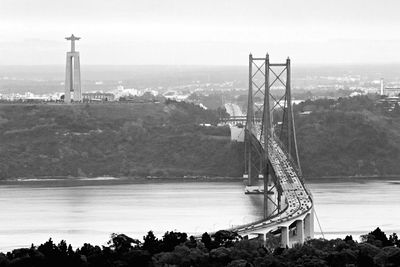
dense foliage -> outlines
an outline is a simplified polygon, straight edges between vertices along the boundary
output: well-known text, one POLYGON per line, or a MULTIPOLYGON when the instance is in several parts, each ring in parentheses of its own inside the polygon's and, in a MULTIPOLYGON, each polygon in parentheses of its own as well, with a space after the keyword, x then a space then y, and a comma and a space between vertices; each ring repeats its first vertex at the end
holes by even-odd
MULTIPOLYGON (((46 176, 100 176, 104 175, 133 177, 138 176, 176 177, 191 176, 242 176, 244 164, 243 143, 230 143, 229 127, 200 126, 206 124, 216 125, 220 116, 224 116, 224 110, 205 110, 196 105, 180 102, 168 101, 164 103, 109 104, 77 105, 0 105, 0 179, 13 177, 46 176)), ((294 107, 297 141, 303 173, 307 177, 336 176, 373 176, 400 175, 400 107, 396 104, 392 110, 378 99, 368 96, 359 96, 335 99, 308 100, 294 107)))
MULTIPOLYGON (((219 231, 211 236, 205 232, 200 240, 193 237, 188 238, 187 234, 178 232, 166 232, 162 239, 158 239, 151 231, 140 241, 129 237, 123 234, 113 234, 107 246, 100 247, 86 244, 75 250, 63 240, 57 245, 51 239, 38 247, 16 249, 5 254, 0 253, 0 266, 18 266, 22 267, 57 266, 61 267, 74 266, 94 266, 98 267, 119 266, 225 266, 233 267, 292 266, 372 266, 400 266, 400 242, 395 233, 388 237, 378 228, 363 236, 361 243, 355 242, 350 235, 343 239, 328 240, 320 239, 307 240, 304 245, 297 245, 289 249, 282 249, 268 239, 265 244, 257 240, 244 240, 235 233, 227 231, 219 231)), ((270 239, 280 238, 271 236, 270 239)))
POLYGON ((190 175, 209 176, 234 176, 242 170, 241 158, 243 154, 239 145, 230 143, 229 128, 212 126, 206 127, 200 124, 215 125, 218 121, 218 111, 205 110, 196 105, 171 101, 165 103, 69 105, 0 105, 0 178, 39 176, 100 176, 104 175, 119 176, 158 176, 165 177, 190 175))
MULTIPOLYGON (((294 106, 294 113, 300 162, 304 176, 316 178, 325 177, 370 176, 379 177, 400 175, 400 129, 400 106, 375 95, 331 99, 308 100, 294 106)), ((278 135, 285 136, 286 132, 280 123, 282 119, 282 110, 274 112, 275 129, 278 135)))
POLYGON ((337 100, 323 99, 312 101, 307 101, 295 107, 296 113, 295 119, 300 157, 303 169, 304 175, 317 177, 324 176, 373 176, 396 175, 400 174, 400 167, 398 163, 400 159, 400 109, 395 109, 389 112, 384 105, 379 103, 376 99, 366 96, 358 96, 349 98, 341 98, 337 100), (307 111, 312 114, 303 114, 307 111))

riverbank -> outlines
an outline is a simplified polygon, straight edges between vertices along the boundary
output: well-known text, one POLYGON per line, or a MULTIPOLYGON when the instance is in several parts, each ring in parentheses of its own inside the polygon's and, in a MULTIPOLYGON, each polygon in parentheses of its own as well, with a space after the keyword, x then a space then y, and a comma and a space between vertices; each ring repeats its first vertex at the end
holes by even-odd
POLYGON ((400 175, 386 175, 382 176, 372 175, 366 175, 364 176, 331 176, 311 177, 306 177, 305 179, 306 183, 307 181, 314 182, 322 182, 326 181, 330 182, 335 181, 341 182, 350 181, 366 181, 393 180, 400 180, 400 175))
POLYGON ((153 184, 162 183, 187 183, 194 182, 192 183, 211 182, 243 182, 244 185, 246 181, 241 177, 209 177, 205 176, 175 177, 107 177, 75 177, 55 176, 57 177, 49 176, 42 176, 44 177, 14 178, 0 180, 0 185, 35 185, 58 186, 69 186, 92 185, 105 185, 128 184, 148 184, 155 183, 153 184))
MULTIPOLYGON (((185 183, 192 182, 196 183, 209 182, 243 182, 245 185, 248 180, 241 177, 203 176, 193 176, 171 177, 158 177, 152 176, 142 177, 138 176, 132 177, 113 177, 109 176, 93 177, 82 177, 60 176, 42 176, 40 177, 26 177, 12 178, 0 180, 0 185, 19 185, 23 184, 32 185, 38 185, 42 184, 46 185, 63 186, 95 185, 102 184, 100 185, 127 184, 158 183, 185 183)), ((390 181, 400 181, 400 175, 390 175, 386 176, 335 176, 313 177, 305 177, 305 183, 330 183, 335 182, 339 183, 346 182, 357 182, 390 181)), ((261 178, 258 182, 262 182, 261 178)))

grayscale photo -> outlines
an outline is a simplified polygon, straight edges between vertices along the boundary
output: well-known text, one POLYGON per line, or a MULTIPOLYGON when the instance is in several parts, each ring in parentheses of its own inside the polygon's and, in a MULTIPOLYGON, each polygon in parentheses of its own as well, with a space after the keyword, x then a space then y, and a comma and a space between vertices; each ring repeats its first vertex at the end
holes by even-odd
POLYGON ((299 267, 373 267, 400 266, 400 84, 400 2, 395 0, 310 0, 306 1, 236 0, 0 0, 0 267, 220 267, 299 267))

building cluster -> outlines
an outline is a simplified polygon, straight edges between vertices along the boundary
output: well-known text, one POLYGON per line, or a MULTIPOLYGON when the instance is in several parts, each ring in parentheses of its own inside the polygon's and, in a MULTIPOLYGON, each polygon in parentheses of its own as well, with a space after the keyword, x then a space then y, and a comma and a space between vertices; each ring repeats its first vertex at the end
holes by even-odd
POLYGON ((91 102, 100 102, 115 101, 115 95, 111 93, 95 92, 91 92, 93 93, 83 93, 82 96, 82 102, 86 103, 91 102))
MULTIPOLYGON (((96 102, 109 102, 118 101, 122 99, 132 99, 136 97, 146 97, 150 98, 158 96, 159 92, 149 89, 137 90, 139 89, 124 89, 123 86, 118 86, 118 89, 112 89, 108 91, 99 91, 85 92, 81 94, 81 102, 85 103, 96 102)), ((65 96, 63 92, 59 92, 47 94, 35 94, 31 92, 27 92, 23 93, 16 93, 0 94, 0 101, 17 102, 64 102, 65 96)), ((72 100, 74 96, 74 92, 71 92, 72 100)))
POLYGON ((113 89, 108 92, 114 94, 115 98, 115 99, 119 99, 122 97, 140 97, 145 95, 158 96, 159 94, 159 92, 150 88, 141 89, 129 88, 124 88, 124 86, 122 85, 118 85, 116 89, 113 89))
POLYGON ((23 93, 14 93, 0 94, 0 99, 1 101, 20 102, 56 102, 60 101, 64 93, 60 92, 57 92, 49 94, 35 94, 31 92, 27 92, 23 93))

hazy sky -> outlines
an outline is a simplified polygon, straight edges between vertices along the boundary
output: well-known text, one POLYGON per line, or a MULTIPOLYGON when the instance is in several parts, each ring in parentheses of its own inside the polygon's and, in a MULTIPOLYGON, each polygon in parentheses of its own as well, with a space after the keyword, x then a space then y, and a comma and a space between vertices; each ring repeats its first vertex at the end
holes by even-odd
POLYGON ((81 64, 120 64, 137 65, 148 64, 231 65, 246 65, 249 52, 262 56, 268 51, 274 61, 284 60, 289 55, 294 62, 302 64, 311 63, 371 63, 400 62, 400 0, 210 0, 33 0, 0 0, 0 65, 64 64, 66 52, 70 46, 63 38, 72 33, 83 38, 77 44, 77 49, 81 54, 81 64))

